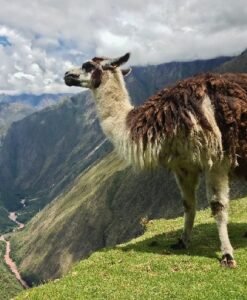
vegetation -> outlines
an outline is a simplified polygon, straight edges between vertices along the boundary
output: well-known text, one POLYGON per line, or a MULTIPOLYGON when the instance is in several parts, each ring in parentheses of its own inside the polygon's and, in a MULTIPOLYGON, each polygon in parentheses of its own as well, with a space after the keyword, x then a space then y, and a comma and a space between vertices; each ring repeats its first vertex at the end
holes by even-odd
MULTIPOLYGON (((181 215, 183 210, 180 194, 174 179, 166 170, 162 169, 151 172, 144 172, 136 173, 118 158, 115 153, 111 153, 85 172, 75 180, 72 186, 33 218, 23 231, 15 233, 11 239, 12 253, 17 261, 23 277, 29 284, 46 281, 64 275, 70 268, 72 264, 83 258, 88 257, 92 252, 105 247, 114 246, 139 235, 143 233, 143 228, 140 223, 141 219, 169 218, 181 215)), ((207 206, 204 189, 200 189, 198 208, 207 206)), ((240 188, 238 183, 238 193, 240 188)))
POLYGON ((11 211, 21 210, 23 208, 20 202, 24 197, 26 200, 26 206, 25 211, 20 211, 19 219, 23 222, 29 219, 65 189, 73 180, 77 176, 86 168, 99 158, 101 149, 103 154, 108 151, 106 143, 97 151, 92 152, 104 139, 97 121, 92 100, 89 98, 88 93, 83 93, 54 106, 48 107, 41 111, 34 113, 19 121, 12 124, 2 142, 0 150, 0 181, 4 183, 0 189, 1 199, 4 206, 11 211))
POLYGON ((8 218, 8 212, 5 208, 1 207, 1 202, 0 204, 0 236, 3 232, 4 233, 11 231, 16 225, 15 223, 8 218))
POLYGON ((244 234, 246 230, 247 198, 231 202, 230 217, 231 221, 229 227, 231 239, 235 249, 235 255, 239 266, 235 269, 226 269, 220 266, 218 259, 222 255, 217 251, 219 243, 216 226, 209 210, 198 212, 193 240, 189 250, 180 250, 176 252, 170 249, 170 244, 174 242, 181 232, 183 219, 179 218, 171 220, 157 220, 148 222, 146 234, 129 242, 110 249, 110 248, 94 253, 91 257, 74 266, 67 276, 36 288, 24 292, 15 299, 33 299, 37 300, 56 299, 69 299, 160 299, 246 299, 247 292, 246 261, 247 252, 246 247, 246 238, 244 234))
POLYGON ((9 299, 15 296, 23 289, 22 287, 16 279, 14 275, 10 272, 8 268, 5 264, 3 259, 5 252, 6 246, 5 242, 1 241, 0 242, 0 299, 9 299))

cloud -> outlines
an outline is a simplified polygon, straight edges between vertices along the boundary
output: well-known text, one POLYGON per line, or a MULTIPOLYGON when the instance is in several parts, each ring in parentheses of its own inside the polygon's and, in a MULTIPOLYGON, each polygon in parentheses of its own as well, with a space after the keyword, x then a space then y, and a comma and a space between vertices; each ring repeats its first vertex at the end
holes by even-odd
MULTIPOLYGON (((54 56, 54 53, 50 53, 41 47, 36 46, 32 40, 16 31, 2 26, 0 29, 0 35, 6 36, 10 44, 9 46, 0 46, 0 91, 6 91, 6 90, 18 93, 24 92, 35 93, 62 92, 68 92, 70 91, 62 82, 63 75, 66 70, 72 66, 71 62, 63 58, 62 55, 54 56)), ((47 43, 45 45, 47 48, 47 43)))
POLYGON ((33 93, 73 91, 64 85, 62 80, 64 71, 73 64, 79 64, 84 60, 95 55, 117 56, 127 51, 132 51, 131 64, 154 64, 178 60, 191 60, 199 58, 209 58, 221 55, 232 55, 240 53, 247 47, 246 39, 247 33, 247 11, 246 0, 203 0, 199 1, 193 0, 151 0, 124 0, 91 1, 75 0, 71 2, 63 0, 32 0, 8 1, 0 0, 1 9, 0 14, 0 91, 7 90, 19 92, 35 92, 33 93))

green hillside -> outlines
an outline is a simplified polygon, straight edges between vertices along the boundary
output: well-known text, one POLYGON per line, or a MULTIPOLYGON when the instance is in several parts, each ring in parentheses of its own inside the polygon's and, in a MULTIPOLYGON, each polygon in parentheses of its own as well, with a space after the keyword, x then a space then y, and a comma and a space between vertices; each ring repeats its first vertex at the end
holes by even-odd
MULTIPOLYGON (((24 278, 29 283, 45 281, 59 277, 67 272, 72 264, 89 255, 93 252, 104 247, 114 246, 142 234, 143 230, 140 220, 144 218, 150 219, 175 217, 182 214, 183 209, 180 194, 174 179, 166 170, 162 169, 151 172, 144 172, 136 173, 119 159, 113 152, 107 156, 76 179, 71 188, 47 206, 31 220, 23 231, 15 233, 11 241, 12 249, 24 278)), ((202 208, 207 206, 204 189, 199 189, 199 200, 198 207, 202 208)), ((244 190, 246 196, 246 185, 242 185, 244 190)))
POLYGON ((0 241, 0 299, 2 300, 6 300, 11 298, 18 294, 23 288, 15 278, 13 274, 11 273, 10 272, 8 268, 4 263, 3 259, 5 252, 6 245, 4 241, 0 241))
POLYGON ((29 283, 56 278, 66 273, 73 263, 87 256, 97 249, 115 245, 139 235, 144 231, 139 221, 145 217, 151 218, 170 217, 177 216, 182 210, 179 193, 174 179, 163 169, 155 172, 148 172, 136 173, 112 153, 77 178, 70 190, 63 194, 47 206, 31 220, 23 231, 14 234, 11 243, 22 274, 29 283))
POLYGON ((171 220, 163 220, 148 221, 147 230, 144 235, 125 244, 103 250, 95 253, 89 258, 74 266, 66 276, 58 280, 24 292, 15 299, 56 300, 108 299, 221 299, 247 299, 247 279, 246 275, 247 267, 246 256, 247 258, 246 239, 243 235, 247 228, 246 220, 247 214, 247 198, 231 202, 229 231, 235 250, 235 256, 239 266, 235 269, 225 269, 220 266, 218 260, 221 255, 218 250, 219 244, 216 226, 209 210, 201 211, 197 215, 192 244, 189 250, 180 250, 176 253, 170 249, 169 245, 174 242, 181 231, 183 219, 179 218, 171 220))

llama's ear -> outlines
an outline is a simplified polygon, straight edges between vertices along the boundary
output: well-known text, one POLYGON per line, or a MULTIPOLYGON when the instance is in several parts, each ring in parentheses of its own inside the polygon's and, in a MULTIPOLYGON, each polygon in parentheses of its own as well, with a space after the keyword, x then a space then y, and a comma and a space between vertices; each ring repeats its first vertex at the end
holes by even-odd
POLYGON ((130 68, 126 68, 128 69, 121 69, 121 73, 122 71, 123 76, 127 76, 131 73, 132 69, 130 68))
POLYGON ((126 53, 126 54, 118 58, 112 60, 110 63, 113 67, 117 67, 125 63, 129 60, 130 56, 130 53, 126 53))

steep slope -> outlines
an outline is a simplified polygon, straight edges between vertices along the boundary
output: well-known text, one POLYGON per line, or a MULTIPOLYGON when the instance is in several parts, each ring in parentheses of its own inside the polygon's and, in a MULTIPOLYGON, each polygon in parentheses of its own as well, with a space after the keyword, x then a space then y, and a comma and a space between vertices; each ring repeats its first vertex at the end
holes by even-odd
POLYGON ((172 195, 178 195, 173 179, 165 180, 162 174, 136 174, 117 158, 115 154, 111 154, 104 159, 77 179, 72 188, 49 205, 41 212, 34 217, 25 230, 15 235, 12 242, 17 259, 22 258, 20 268, 26 279, 30 282, 34 280, 44 280, 57 277, 66 272, 74 261, 85 257, 95 250, 106 246, 113 245, 141 233, 143 229, 139 221, 144 217, 163 215, 168 217, 174 215, 174 208, 180 199, 171 204, 172 195), (170 192, 164 200, 164 195, 169 188, 170 192), (164 182, 162 189, 157 186, 164 182), (154 197, 156 201, 151 201, 154 197))
POLYGON ((246 299, 247 287, 246 270, 247 266, 246 259, 247 252, 246 247, 246 238, 242 236, 246 229, 247 205, 247 198, 231 202, 230 217, 231 221, 229 226, 238 266, 235 270, 227 270, 219 266, 218 259, 221 253, 217 252, 218 246, 218 239, 217 230, 209 210, 198 213, 195 226, 193 239, 190 249, 186 250, 174 251, 169 248, 170 244, 174 242, 180 233, 183 221, 182 219, 150 221, 147 225, 147 232, 142 236, 125 244, 112 248, 105 249, 92 255, 92 256, 73 267, 69 274, 59 280, 54 281, 34 289, 28 290, 17 296, 18 300, 25 299, 36 300, 51 299, 55 300, 80 299, 186 299, 213 299, 217 300, 226 299, 246 299))
MULTIPOLYGON (((12 125, 4 139, 0 152, 0 179, 1 183, 0 192, 0 198, 8 210, 14 210, 21 208, 20 199, 26 198, 27 211, 31 216, 48 202, 55 197, 79 174, 94 161, 99 157, 99 151, 93 151, 96 147, 102 144, 102 153, 108 151, 109 145, 103 144, 104 138, 102 134, 97 120, 93 103, 88 93, 82 93, 56 106, 49 107, 39 112, 35 113, 12 125)), ((29 216, 22 216, 24 221, 29 216)))
POLYGON ((0 142, 2 138, 1 137, 5 134, 12 123, 22 119, 27 116, 36 111, 63 101, 63 100, 68 98, 71 94, 46 94, 36 95, 30 94, 10 95, 0 94, 0 142))
POLYGON ((247 49, 241 53, 242 54, 228 61, 216 68, 216 71, 221 73, 232 72, 241 72, 239 73, 247 72, 247 49))
POLYGON ((36 110, 31 106, 26 104, 20 103, 0 103, 0 139, 1 141, 1 136, 3 136, 12 123, 22 119, 28 115, 34 112, 36 110))
MULTIPOLYGON (((86 257, 97 249, 115 245, 139 235, 143 232, 143 224, 145 220, 157 218, 169 218, 180 215, 182 211, 182 202, 174 178, 168 175, 167 171, 163 169, 153 172, 147 172, 135 173, 131 168, 127 168, 124 163, 119 160, 113 152, 78 178, 71 189, 59 197, 33 218, 24 231, 15 234, 11 241, 17 261, 19 261, 22 274, 29 283, 46 280, 58 277, 66 273, 74 262, 86 257)), ((207 206, 204 189, 200 188, 198 208, 207 206)), ((244 192, 247 193, 247 187, 243 185, 244 192)))
POLYGON ((228 61, 232 59, 232 57, 218 57, 218 58, 206 60, 198 60, 187 62, 174 62, 157 65, 153 65, 141 67, 133 67, 132 70, 131 75, 127 77, 127 85, 131 95, 136 105, 143 103, 145 99, 159 90, 181 79, 192 76, 196 74, 210 71, 214 69, 228 61))

